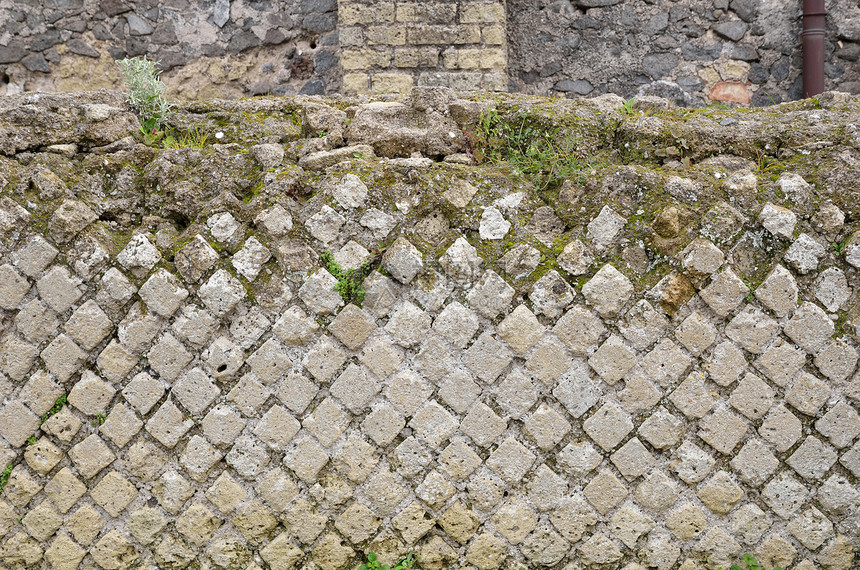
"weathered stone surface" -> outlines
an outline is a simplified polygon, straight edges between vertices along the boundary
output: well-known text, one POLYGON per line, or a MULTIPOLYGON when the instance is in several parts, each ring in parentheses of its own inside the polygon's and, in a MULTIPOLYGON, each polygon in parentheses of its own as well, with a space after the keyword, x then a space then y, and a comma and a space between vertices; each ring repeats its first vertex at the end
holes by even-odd
MULTIPOLYGON (((702 135, 688 135, 693 119, 671 120, 681 134, 655 148, 638 129, 664 132, 666 102, 639 96, 628 114, 612 96, 591 102, 551 102, 550 125, 575 108, 578 119, 566 125, 588 156, 616 150, 623 156, 657 156, 664 169, 592 161, 593 172, 536 190, 538 182, 464 155, 378 159, 342 148, 348 114, 317 98, 217 102, 178 112, 177 129, 214 129, 205 148, 158 149, 128 142, 92 153, 83 138, 70 147, 28 147, 0 170, 0 260, 0 465, 14 465, 0 503, 0 563, 9 566, 74 564, 239 567, 310 565, 343 569, 371 548, 388 564, 416 551, 424 568, 572 565, 633 568, 731 564, 745 551, 775 565, 851 567, 857 495, 850 483, 860 472, 854 246, 851 189, 831 151, 853 135, 850 126, 829 146, 829 123, 854 124, 851 98, 807 112, 789 104, 769 121, 796 118, 778 146, 806 181, 784 174, 776 184, 759 170, 740 141, 772 142, 753 110, 702 135), (287 131, 282 117, 296 113, 306 138, 294 143, 287 131), (603 122, 611 120, 617 139, 588 147, 603 122), (708 155, 714 140, 739 156, 708 155), (341 269, 322 267, 327 248, 341 269), (803 232, 826 248, 804 247, 803 232), (810 172, 807 161, 834 166, 810 172), (225 118, 241 115, 241 129, 225 118)), ((455 139, 492 103, 505 118, 510 101, 457 101, 452 92, 420 89, 400 102, 458 121, 455 139)), ((378 24, 353 23, 339 29, 346 65, 355 46, 416 13, 441 13, 452 8, 379 4, 363 8, 390 18, 378 24)), ((722 80, 764 85, 760 59, 717 61, 722 80)), ((502 38, 496 6, 462 9, 463 24, 502 38)), ((114 106, 100 103, 80 110, 80 124, 111 119, 114 106)), ((481 58, 454 43, 439 65, 481 58)), ((357 15, 328 1, 303 3, 349 19, 357 15)), ((698 21, 700 13, 675 6, 665 20, 698 21)), ((289 27, 277 20, 264 46, 287 44, 273 34, 289 27)), ((437 30, 408 22, 406 37, 437 30)), ((677 36, 667 33, 655 40, 665 52, 677 36)), ((140 14, 154 31, 161 34, 158 16, 140 14)), ((464 83, 475 71, 452 70, 464 83)), ((296 55, 289 73, 304 74, 296 55)), ((314 53, 331 49, 322 36, 314 53)))

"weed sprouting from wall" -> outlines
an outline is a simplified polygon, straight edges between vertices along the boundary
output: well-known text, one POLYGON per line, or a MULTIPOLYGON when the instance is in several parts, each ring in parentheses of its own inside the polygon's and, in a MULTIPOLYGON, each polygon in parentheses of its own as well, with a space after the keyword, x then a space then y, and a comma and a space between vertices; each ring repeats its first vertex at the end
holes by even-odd
POLYGON ((558 126, 547 126, 536 114, 529 111, 520 111, 504 116, 493 109, 482 114, 477 133, 466 133, 472 153, 478 162, 487 161, 494 164, 508 163, 517 172, 534 180, 539 189, 543 190, 557 185, 567 179, 581 175, 588 167, 588 162, 578 153, 576 137, 558 126))
POLYGON ((143 57, 141 58, 126 58, 117 62, 129 91, 128 101, 140 116, 143 128, 148 132, 165 126, 172 112, 171 106, 164 96, 165 85, 159 77, 160 72, 157 68, 157 63, 143 57))

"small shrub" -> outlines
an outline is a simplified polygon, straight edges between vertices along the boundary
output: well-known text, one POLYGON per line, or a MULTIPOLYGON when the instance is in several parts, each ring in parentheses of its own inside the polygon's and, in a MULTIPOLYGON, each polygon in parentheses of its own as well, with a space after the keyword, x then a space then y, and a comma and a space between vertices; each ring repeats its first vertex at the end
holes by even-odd
POLYGON ((171 113, 171 105, 164 97, 165 84, 160 80, 156 62, 137 57, 117 61, 129 90, 128 101, 140 116, 143 128, 147 132, 162 128, 166 125, 171 113))

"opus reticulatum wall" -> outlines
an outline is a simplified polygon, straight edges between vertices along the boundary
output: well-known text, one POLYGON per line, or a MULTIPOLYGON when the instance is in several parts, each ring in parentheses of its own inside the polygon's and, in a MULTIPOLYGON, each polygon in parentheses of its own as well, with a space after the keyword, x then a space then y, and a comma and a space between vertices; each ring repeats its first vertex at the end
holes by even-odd
POLYGON ((414 551, 422 568, 723 568, 751 552, 768 568, 855 568, 860 539, 860 382, 857 347, 860 241, 856 184, 860 102, 841 93, 755 112, 667 111, 665 100, 639 99, 632 110, 614 95, 586 101, 463 98, 448 90, 417 89, 399 100, 276 98, 196 103, 178 109, 173 125, 209 134, 207 146, 165 150, 142 145, 132 137, 139 123, 118 92, 16 96, 0 101, 0 463, 10 467, 0 498, 0 566, 11 568, 349 568, 369 549, 391 563, 414 551), (583 168, 560 184, 546 186, 503 165, 476 164, 479 118, 491 110, 502 120, 563 127, 583 168), (366 272, 356 297, 344 299, 347 269, 366 272), (667 149, 683 139, 683 156, 667 149))

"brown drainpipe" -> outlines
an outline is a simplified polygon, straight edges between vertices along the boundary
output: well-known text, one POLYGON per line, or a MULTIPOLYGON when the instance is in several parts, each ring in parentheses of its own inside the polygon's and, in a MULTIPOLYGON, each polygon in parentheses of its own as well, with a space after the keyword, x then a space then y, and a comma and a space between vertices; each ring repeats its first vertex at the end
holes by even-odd
POLYGON ((824 57, 825 19, 826 15, 825 0, 803 0, 803 30, 801 34, 803 46, 803 95, 805 99, 824 92, 824 57))

